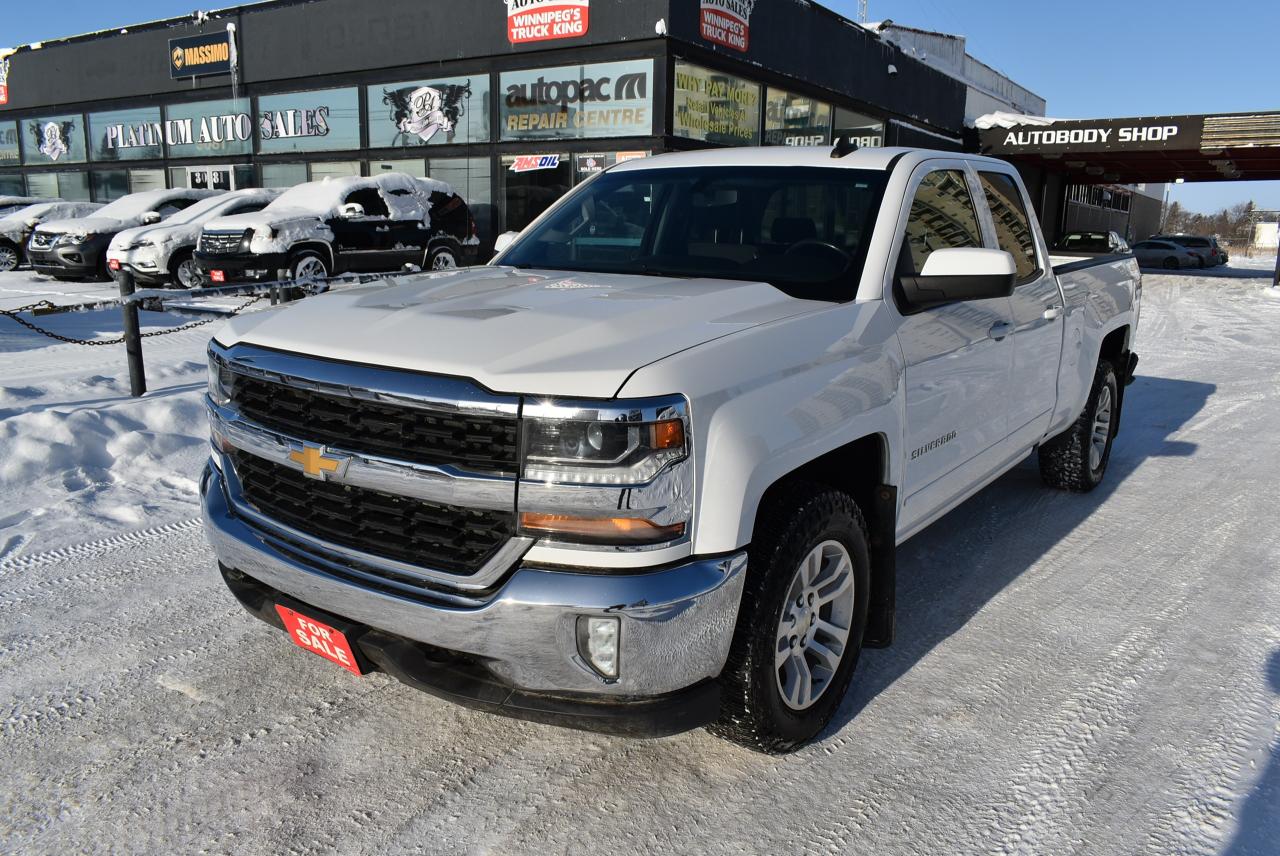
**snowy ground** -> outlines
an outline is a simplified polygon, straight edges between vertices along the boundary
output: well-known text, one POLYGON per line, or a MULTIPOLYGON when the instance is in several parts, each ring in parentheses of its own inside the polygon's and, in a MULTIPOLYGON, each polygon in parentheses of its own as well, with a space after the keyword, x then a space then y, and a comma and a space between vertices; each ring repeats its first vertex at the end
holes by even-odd
MULTIPOLYGON (((852 691, 824 740, 792 757, 765 759, 697 732, 657 742, 631 742, 499 719, 451 706, 377 675, 356 680, 247 616, 222 589, 195 518, 194 484, 205 451, 199 403, 205 330, 147 340, 153 395, 130 401, 120 349, 53 345, 0 320, 0 852, 501 853, 941 853, 1274 854, 1280 850, 1280 494, 1275 432, 1280 422, 1280 302, 1267 291, 1272 260, 1241 260, 1224 272, 1148 275, 1139 345, 1142 360, 1104 488, 1085 497, 1048 492, 1025 464, 901 549, 898 643, 865 653, 852 691)), ((109 335, 119 331, 113 312, 47 318, 51 326, 109 335)))

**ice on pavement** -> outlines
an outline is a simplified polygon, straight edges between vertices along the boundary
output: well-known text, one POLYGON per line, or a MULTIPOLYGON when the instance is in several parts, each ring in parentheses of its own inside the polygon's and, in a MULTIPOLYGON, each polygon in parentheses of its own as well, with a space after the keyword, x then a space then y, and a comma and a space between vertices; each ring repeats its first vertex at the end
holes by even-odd
MULTIPOLYGON (((0 851, 558 853, 1275 854, 1280 840, 1280 455, 1274 451, 1280 416, 1280 302, 1267 297, 1274 259, 1238 259, 1226 270, 1146 275, 1138 349, 1142 357, 1104 486, 1085 496, 1047 491, 1030 461, 900 548, 897 642, 889 649, 864 651, 851 692, 824 738, 792 757, 766 758, 696 732, 656 742, 636 742, 499 719, 448 704, 377 674, 359 679, 306 653, 244 612, 223 588, 197 522, 195 486, 206 450, 200 403, 207 327, 146 341, 150 396, 131 400, 121 350, 55 344, 0 321, 0 851)), ((110 312, 40 319, 110 335, 110 312)), ((0 290, 47 288, 18 274, 0 275, 0 290)), ((143 313, 153 326, 180 321, 143 313)))

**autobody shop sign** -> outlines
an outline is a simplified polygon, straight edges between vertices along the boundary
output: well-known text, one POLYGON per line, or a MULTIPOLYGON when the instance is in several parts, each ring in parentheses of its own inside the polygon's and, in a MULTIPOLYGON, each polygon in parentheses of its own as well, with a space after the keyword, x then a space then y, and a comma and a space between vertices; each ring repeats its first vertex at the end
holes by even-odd
POLYGON ((500 80, 501 139, 512 140, 637 136, 652 134, 652 91, 653 61, 643 60, 561 67, 502 73, 500 80))
POLYGON ((1011 128, 994 128, 982 131, 983 151, 998 154, 1011 154, 1041 152, 1078 152, 1124 150, 1195 150, 1200 148, 1203 132, 1203 117, 1155 117, 1147 119, 1057 121, 1046 125, 1024 125, 1011 128))
POLYGON ((508 39, 511 44, 518 44, 586 36, 589 26, 589 10, 590 0, 505 0, 508 19, 508 39))

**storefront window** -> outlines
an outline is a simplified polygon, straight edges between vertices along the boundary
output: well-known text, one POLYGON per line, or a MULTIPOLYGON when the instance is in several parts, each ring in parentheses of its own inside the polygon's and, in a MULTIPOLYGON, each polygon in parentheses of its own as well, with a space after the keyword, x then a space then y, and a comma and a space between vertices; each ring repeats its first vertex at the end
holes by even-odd
POLYGON ((22 196, 26 195, 25 190, 25 185, 22 174, 12 173, 10 174, 0 174, 0 195, 7 195, 22 196))
POLYGON ((14 122, 0 122, 0 166, 16 166, 20 161, 20 154, 18 138, 18 124, 14 122))
POLYGON ((434 158, 429 161, 428 177, 447 183, 472 207, 491 204, 491 162, 488 157, 481 158, 434 158))
POLYGON ((369 144, 371 148, 414 147, 429 144, 468 143, 489 141, 490 137, 489 119, 490 87, 487 73, 474 76, 405 82, 369 86, 367 92, 369 124, 369 144))
POLYGON ((22 141, 24 163, 30 165, 42 165, 68 163, 83 163, 86 159, 83 115, 63 115, 57 116, 22 120, 20 130, 25 137, 22 141))
POLYGON ((563 154, 535 154, 527 155, 504 156, 501 161, 502 167, 501 181, 505 207, 505 231, 517 231, 522 229, 568 191, 572 183, 570 158, 563 154))
POLYGON ((360 149, 360 118, 358 88, 345 88, 286 94, 259 98, 257 127, 260 151, 264 153, 282 153, 360 149))
POLYGON ((266 188, 288 188, 308 181, 307 164, 265 164, 261 166, 262 174, 262 186, 266 188))
POLYGON ((223 99, 167 106, 165 110, 164 135, 170 158, 214 157, 251 154, 254 125, 247 99, 223 99))
POLYGON ((27 191, 30 196, 44 198, 60 198, 69 201, 90 201, 89 175, 84 172, 66 172, 56 173, 46 172, 44 173, 29 173, 27 177, 27 191))
POLYGON ((157 160, 163 157, 163 128, 159 107, 91 114, 89 118, 90 155, 94 161, 138 160, 147 159, 157 160))
POLYGON ((569 66, 502 73, 499 86, 501 134, 502 140, 544 140, 548 139, 647 136, 653 133, 652 100, 653 61, 642 60, 569 66))
POLYGON ((831 143, 832 106, 809 97, 797 95, 770 86, 766 96, 764 145, 812 146, 825 145, 831 143))
POLYGON ((605 152, 582 154, 575 155, 575 183, 579 182, 616 164, 629 160, 647 157, 652 153, 648 151, 621 151, 619 152, 605 152))
POLYGON ((744 79, 684 62, 676 62, 675 72, 673 132, 677 136, 725 145, 757 145, 760 141, 760 86, 744 79))
POLYGON ((882 120, 841 107, 837 107, 834 116, 834 135, 836 139, 849 138, 853 144, 859 147, 879 147, 884 145, 884 124, 882 120))
POLYGON ((124 170, 97 170, 92 173, 92 186, 93 200, 97 202, 110 202, 129 194, 129 187, 128 172, 124 170))
POLYGON ((328 178, 339 178, 360 176, 361 172, 359 161, 345 161, 343 162, 316 162, 309 165, 311 181, 319 181, 328 178))
POLYGON ((403 173, 415 177, 424 178, 427 174, 425 159, 397 159, 399 160, 378 161, 370 162, 369 168, 371 176, 393 172, 403 173))
POLYGON ((159 189, 165 189, 165 174, 163 169, 135 169, 129 171, 129 188, 131 193, 135 193, 159 189))

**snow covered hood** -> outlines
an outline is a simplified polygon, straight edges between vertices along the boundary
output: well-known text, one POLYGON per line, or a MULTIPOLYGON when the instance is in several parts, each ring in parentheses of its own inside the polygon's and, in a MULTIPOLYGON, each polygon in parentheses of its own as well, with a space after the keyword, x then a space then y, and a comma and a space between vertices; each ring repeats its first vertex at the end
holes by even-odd
POLYGON ((238 317, 215 336, 224 345, 243 343, 338 360, 471 378, 490 389, 501 392, 596 398, 611 398, 634 370, 671 354, 756 325, 825 307, 829 304, 790 298, 768 284, 733 281, 518 270, 500 266, 402 278, 307 299, 279 310, 238 317))
POLYGON ((114 233, 124 228, 137 225, 141 217, 130 220, 122 220, 110 217, 91 216, 86 217, 56 220, 40 223, 38 231, 56 234, 79 232, 94 234, 114 233))

